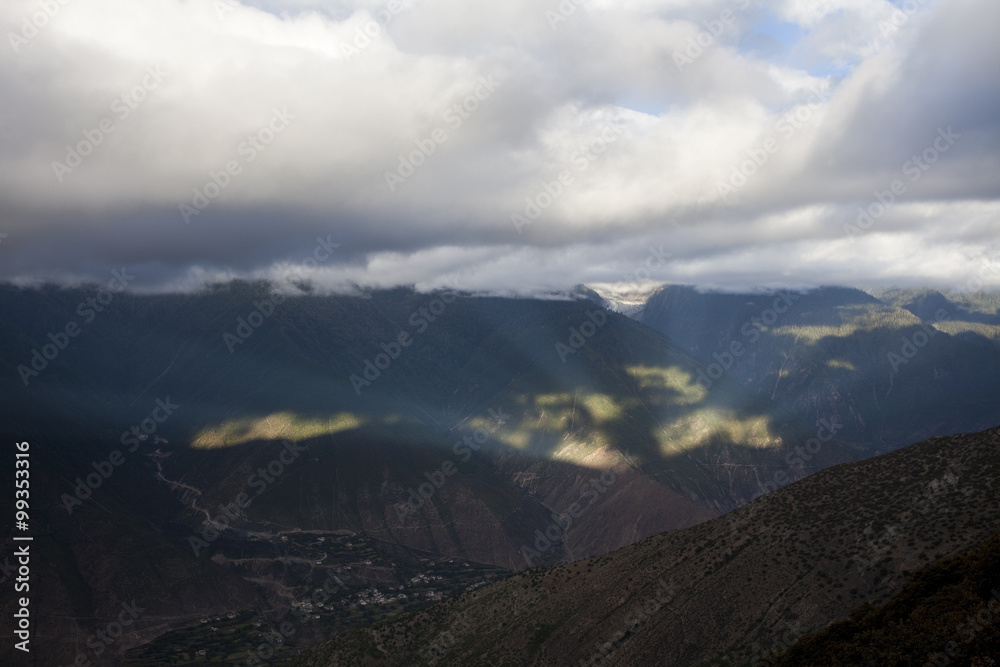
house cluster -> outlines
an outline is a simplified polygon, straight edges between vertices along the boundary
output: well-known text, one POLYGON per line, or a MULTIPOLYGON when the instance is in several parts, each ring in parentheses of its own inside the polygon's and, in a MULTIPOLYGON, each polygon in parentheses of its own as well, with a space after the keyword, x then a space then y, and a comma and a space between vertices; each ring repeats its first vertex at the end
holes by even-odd
MULTIPOLYGON (((362 591, 356 594, 357 605, 364 606, 378 604, 385 604, 408 599, 408 594, 400 592, 394 595, 390 594, 388 595, 373 587, 362 591)), ((351 604, 349 597, 341 601, 345 604, 351 604)))
POLYGON ((291 607, 302 611, 316 619, 321 618, 316 612, 325 609, 328 605, 322 602, 316 602, 314 603, 308 600, 293 600, 291 603, 291 607))
MULTIPOLYGON (((201 624, 206 624, 213 620, 217 621, 221 621, 223 617, 222 616, 218 616, 213 619, 210 617, 201 618, 200 621, 201 624)), ((224 616, 228 619, 234 619, 238 616, 236 611, 230 611, 224 616)), ((218 628, 213 626, 211 629, 214 631, 218 631, 218 628)))

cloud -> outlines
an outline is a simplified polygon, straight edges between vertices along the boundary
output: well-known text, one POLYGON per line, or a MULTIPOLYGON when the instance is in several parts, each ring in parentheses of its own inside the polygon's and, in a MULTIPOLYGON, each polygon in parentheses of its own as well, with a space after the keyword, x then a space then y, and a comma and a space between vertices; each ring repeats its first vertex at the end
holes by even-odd
POLYGON ((469 3, 452 0, 335 3, 219 0, 67 1, 38 28, 38 3, 13 0, 0 9, 6 45, 0 60, 0 233, 0 280, 97 279, 116 265, 135 266, 140 289, 192 289, 205 281, 237 276, 282 278, 327 234, 340 243, 339 254, 309 276, 322 289, 414 284, 430 288, 461 275, 475 290, 536 292, 623 279, 661 244, 673 257, 661 280, 704 284, 949 283, 975 271, 968 258, 987 254, 997 222, 1000 91, 996 69, 1000 46, 991 33, 1000 18, 1000 7, 983 0, 931 0, 894 5, 882 0, 786 1, 766 10, 746 0, 699 3, 682 1, 469 3), (850 234, 850 227, 897 180, 906 188, 863 235, 850 234), (933 163, 905 166, 935 147, 933 163), (942 151, 941 131, 955 139, 942 151))

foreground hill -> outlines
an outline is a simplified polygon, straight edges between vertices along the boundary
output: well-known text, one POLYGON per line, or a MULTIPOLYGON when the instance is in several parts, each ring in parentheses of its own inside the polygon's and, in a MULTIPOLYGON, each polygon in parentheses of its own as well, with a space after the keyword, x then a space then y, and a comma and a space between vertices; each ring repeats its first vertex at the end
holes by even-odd
POLYGON ((836 667, 840 665, 905 665, 946 664, 955 667, 992 667, 1000 656, 1000 533, 995 533, 989 540, 959 556, 940 561, 918 572, 884 606, 876 607, 866 604, 853 611, 848 619, 835 623, 821 633, 802 638, 771 664, 782 667, 836 667))
POLYGON ((606 555, 553 568, 528 571, 405 618, 334 638, 300 657, 295 665, 527 665, 748 664, 790 644, 797 638, 846 616, 861 603, 883 603, 920 569, 984 542, 997 528, 1000 461, 1000 428, 978 433, 935 438, 870 460, 837 466, 766 495, 724 517, 690 528, 659 535, 606 555))

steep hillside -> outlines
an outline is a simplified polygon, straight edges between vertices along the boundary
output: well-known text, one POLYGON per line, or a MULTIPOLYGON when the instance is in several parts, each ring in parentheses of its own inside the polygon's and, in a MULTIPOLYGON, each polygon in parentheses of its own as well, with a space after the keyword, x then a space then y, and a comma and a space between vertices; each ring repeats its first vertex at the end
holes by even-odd
POLYGON ((960 556, 943 560, 919 571, 884 605, 876 607, 866 604, 853 611, 848 619, 835 623, 821 633, 802 638, 770 664, 782 667, 832 667, 842 665, 906 665, 945 664, 957 667, 992 667, 1000 656, 1000 533, 995 533, 990 539, 960 556))
POLYGON ((1000 428, 980 433, 935 438, 874 459, 837 466, 766 495, 728 515, 691 528, 662 534, 606 555, 557 567, 528 571, 401 620, 336 637, 293 662, 297 665, 528 665, 745 664, 765 658, 802 635, 846 616, 861 603, 883 603, 921 568, 984 542, 997 528, 999 517, 997 475, 1000 470, 1000 428))
POLYGON ((710 387, 725 376, 795 414, 834 416, 845 425, 841 438, 865 444, 865 455, 873 455, 935 435, 980 430, 1000 422, 1000 407, 993 398, 1000 394, 1000 348, 990 342, 1000 340, 997 294, 944 295, 932 290, 861 290, 836 287, 819 288, 802 294, 788 292, 745 294, 705 292, 675 284, 652 295, 636 319, 667 335, 674 343, 708 366, 709 376, 701 380, 710 387))

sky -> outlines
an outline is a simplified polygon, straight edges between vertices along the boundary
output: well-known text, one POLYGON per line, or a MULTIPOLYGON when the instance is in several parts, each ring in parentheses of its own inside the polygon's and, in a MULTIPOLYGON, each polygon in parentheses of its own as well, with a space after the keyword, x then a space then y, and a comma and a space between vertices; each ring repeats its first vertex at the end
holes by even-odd
POLYGON ((262 279, 331 293, 401 285, 511 294, 549 294, 584 284, 682 283, 717 289, 846 285, 1000 289, 1000 44, 1000 4, 992 0, 615 0, 357 0, 345 2, 306 0, 4 0, 0 10, 0 280, 22 284, 104 282, 125 267, 136 291, 187 291, 232 278, 262 279))

